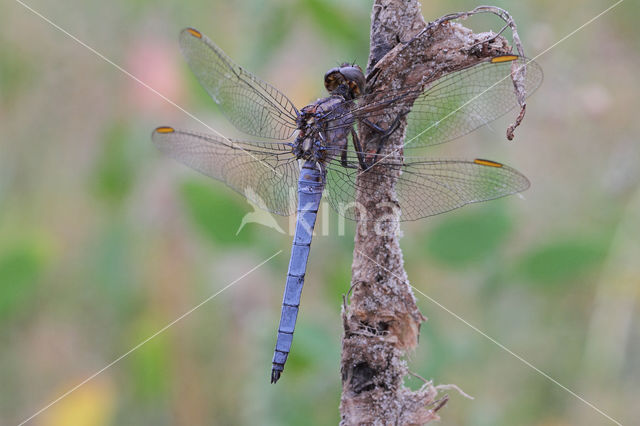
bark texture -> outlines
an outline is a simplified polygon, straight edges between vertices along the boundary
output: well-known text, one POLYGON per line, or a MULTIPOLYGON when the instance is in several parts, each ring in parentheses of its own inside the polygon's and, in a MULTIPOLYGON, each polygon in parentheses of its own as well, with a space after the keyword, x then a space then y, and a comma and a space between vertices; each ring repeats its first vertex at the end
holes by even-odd
MULTIPOLYGON (((357 224, 352 272, 351 301, 343 310, 344 329, 341 368, 343 390, 340 408, 342 425, 378 424, 419 425, 438 418, 437 411, 446 403, 446 397, 437 400, 437 389, 429 382, 416 392, 404 386, 403 381, 409 370, 404 357, 417 346, 421 323, 426 320, 419 310, 407 279, 399 243, 398 206, 394 190, 397 176, 361 173, 358 177, 358 187, 370 189, 357 194, 357 202, 366 208, 369 220, 361 217, 357 224), (389 218, 375 222, 372 218, 389 218)), ((414 0, 376 0, 373 6, 371 26, 370 53, 367 69, 367 92, 418 85, 425 86, 443 75, 472 65, 487 57, 510 53, 511 49, 505 39, 491 32, 477 34, 450 19, 470 16, 473 12, 446 16, 427 25, 423 19, 419 3, 414 0)), ((405 124, 403 119, 398 129, 386 141, 381 153, 396 158, 401 157, 405 124)), ((359 124, 359 135, 365 150, 375 150, 375 135, 368 126, 359 124)), ((377 117, 377 125, 388 127, 401 111, 390 109, 385 116, 377 117)))

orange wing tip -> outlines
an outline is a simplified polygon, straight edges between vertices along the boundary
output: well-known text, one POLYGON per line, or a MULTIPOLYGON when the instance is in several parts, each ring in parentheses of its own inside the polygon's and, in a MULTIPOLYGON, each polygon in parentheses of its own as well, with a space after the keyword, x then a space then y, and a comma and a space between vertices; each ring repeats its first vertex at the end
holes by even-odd
POLYGON ((504 56, 499 56, 491 58, 491 63, 500 63, 513 61, 518 59, 520 57, 516 55, 502 55, 504 56))
POLYGON ((171 133, 175 132, 175 129, 171 127, 165 126, 160 126, 162 127, 157 127, 155 130, 155 132, 163 134, 171 133))
POLYGON ((197 38, 202 38, 202 34, 197 30, 193 28, 186 28, 186 31, 193 36, 197 38))
POLYGON ((503 164, 496 162, 488 160, 480 159, 475 159, 474 162, 475 164, 492 167, 499 168, 503 167, 503 164))

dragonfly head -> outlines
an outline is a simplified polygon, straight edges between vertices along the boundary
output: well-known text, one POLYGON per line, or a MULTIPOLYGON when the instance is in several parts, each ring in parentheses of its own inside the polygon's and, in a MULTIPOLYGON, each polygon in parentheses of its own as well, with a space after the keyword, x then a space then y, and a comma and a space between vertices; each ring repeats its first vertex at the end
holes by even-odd
POLYGON ((338 67, 332 68, 325 74, 324 81, 325 86, 329 93, 342 95, 346 99, 352 99, 356 98, 364 93, 366 80, 361 68, 356 64, 345 63, 338 67))

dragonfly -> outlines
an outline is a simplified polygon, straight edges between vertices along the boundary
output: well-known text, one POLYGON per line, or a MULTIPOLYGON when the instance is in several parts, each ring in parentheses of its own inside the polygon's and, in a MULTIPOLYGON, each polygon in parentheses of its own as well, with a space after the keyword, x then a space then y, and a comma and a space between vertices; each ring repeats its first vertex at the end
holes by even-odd
POLYGON ((362 219, 362 212, 353 207, 356 193, 374 190, 358 184, 357 176, 364 173, 379 174, 395 173, 397 202, 401 210, 400 220, 414 220, 442 213, 472 203, 493 199, 520 192, 529 187, 529 182, 523 174, 501 163, 485 159, 463 160, 439 159, 401 155, 392 156, 363 151, 355 127, 362 125, 373 128, 380 145, 397 129, 401 117, 406 120, 405 149, 431 146, 458 138, 502 116, 517 105, 513 82, 508 78, 513 67, 526 65, 525 90, 528 96, 542 83, 542 69, 534 62, 516 55, 503 55, 490 58, 475 65, 443 76, 424 87, 405 87, 367 94, 366 79, 359 66, 345 63, 325 73, 324 83, 329 95, 299 109, 280 91, 235 63, 211 40, 193 27, 181 31, 179 42, 182 53, 197 79, 232 124, 255 139, 230 139, 218 134, 208 134, 165 126, 156 127, 151 138, 161 152, 208 176, 221 181, 267 211, 282 215, 297 215, 271 371, 271 384, 279 381, 291 349, 318 208, 324 193, 333 209, 349 219, 362 219), (406 105, 407 109, 384 130, 375 121, 390 107, 406 105))

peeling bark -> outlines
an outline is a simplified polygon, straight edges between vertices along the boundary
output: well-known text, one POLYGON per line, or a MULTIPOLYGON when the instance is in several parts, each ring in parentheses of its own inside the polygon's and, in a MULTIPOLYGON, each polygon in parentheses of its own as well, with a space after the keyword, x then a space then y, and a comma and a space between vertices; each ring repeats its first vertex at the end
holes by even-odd
MULTIPOLYGON (((362 174, 358 176, 358 187, 370 189, 356 194, 356 202, 365 207, 370 219, 385 217, 389 220, 376 221, 361 217, 357 224, 352 272, 352 294, 350 303, 343 308, 343 323, 344 329, 341 368, 343 390, 340 408, 342 425, 369 424, 424 424, 439 417, 436 412, 447 402, 446 396, 436 401, 438 390, 429 382, 416 392, 404 387, 403 380, 409 371, 404 356, 417 346, 421 323, 426 320, 419 310, 409 285, 399 244, 398 206, 394 189, 397 175, 362 174)), ((499 14, 513 31, 515 44, 519 45, 515 25, 507 13, 494 7, 446 16, 428 24, 424 22, 418 1, 412 0, 376 0, 373 5, 370 44, 370 54, 367 69, 368 93, 386 89, 420 85, 424 87, 439 77, 475 64, 488 57, 511 53, 511 48, 503 37, 492 32, 476 34, 451 20, 485 12, 499 14)), ((386 141, 381 153, 396 158, 401 158, 406 122, 401 120, 399 127, 386 141)), ((365 150, 374 149, 375 135, 367 125, 359 125, 359 136, 365 150)), ((377 117, 377 124, 385 128, 393 122, 402 107, 389 110, 385 116, 377 117)))

